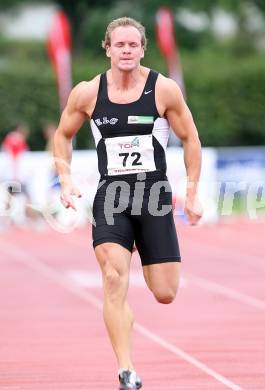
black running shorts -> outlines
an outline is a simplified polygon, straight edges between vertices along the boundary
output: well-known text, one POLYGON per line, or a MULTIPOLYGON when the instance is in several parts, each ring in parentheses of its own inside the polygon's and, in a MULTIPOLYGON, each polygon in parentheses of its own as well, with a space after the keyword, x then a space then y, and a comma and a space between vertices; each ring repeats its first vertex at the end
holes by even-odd
POLYGON ((93 205, 93 212, 94 222, 92 231, 94 248, 100 244, 110 242, 119 244, 132 252, 135 243, 141 258, 142 266, 147 265, 168 262, 179 262, 181 260, 177 236, 172 211, 172 196, 171 189, 166 176, 162 171, 156 171, 141 175, 145 175, 145 180, 141 180, 141 176, 135 174, 114 176, 101 177, 93 205))

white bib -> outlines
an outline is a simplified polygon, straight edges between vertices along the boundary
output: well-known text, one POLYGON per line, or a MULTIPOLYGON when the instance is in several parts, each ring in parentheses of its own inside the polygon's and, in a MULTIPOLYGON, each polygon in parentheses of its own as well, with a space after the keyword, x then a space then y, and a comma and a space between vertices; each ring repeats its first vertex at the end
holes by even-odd
POLYGON ((127 136, 108 138, 105 139, 106 148, 108 165, 107 163, 108 175, 117 175, 152 171, 156 170, 154 158, 154 150, 152 142, 152 134, 147 135, 143 135, 127 136))

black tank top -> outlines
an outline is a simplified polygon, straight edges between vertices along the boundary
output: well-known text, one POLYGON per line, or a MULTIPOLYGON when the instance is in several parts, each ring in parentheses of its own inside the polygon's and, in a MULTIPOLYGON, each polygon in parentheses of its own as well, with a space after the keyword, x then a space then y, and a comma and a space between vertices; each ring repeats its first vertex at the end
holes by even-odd
POLYGON ((99 173, 103 176, 129 175, 135 173, 161 171, 166 172, 166 166, 165 151, 167 144, 169 133, 169 126, 166 119, 160 117, 156 106, 155 97, 155 89, 158 73, 150 69, 145 86, 139 99, 133 102, 124 104, 114 103, 110 101, 108 97, 106 73, 101 74, 97 99, 94 111, 91 117, 91 126, 97 150, 98 158, 98 165, 99 173))

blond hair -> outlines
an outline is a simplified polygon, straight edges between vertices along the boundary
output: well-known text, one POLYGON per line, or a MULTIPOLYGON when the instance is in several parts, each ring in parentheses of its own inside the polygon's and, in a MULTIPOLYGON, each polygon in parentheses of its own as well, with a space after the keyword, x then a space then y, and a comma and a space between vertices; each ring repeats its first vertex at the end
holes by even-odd
POLYGON ((146 49, 147 45, 147 40, 145 32, 145 27, 139 22, 132 18, 128 17, 121 17, 110 22, 106 29, 105 38, 102 42, 102 47, 105 49, 111 45, 111 41, 110 36, 114 29, 121 26, 124 27, 130 26, 134 27, 140 32, 141 36, 141 44, 144 49, 146 49))

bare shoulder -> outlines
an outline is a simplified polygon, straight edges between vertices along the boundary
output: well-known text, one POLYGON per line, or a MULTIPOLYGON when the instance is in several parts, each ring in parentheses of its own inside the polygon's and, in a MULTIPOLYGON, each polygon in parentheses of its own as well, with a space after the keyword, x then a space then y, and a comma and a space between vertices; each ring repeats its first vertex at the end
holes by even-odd
POLYGON ((175 107, 182 102, 183 98, 182 92, 181 91, 177 83, 173 80, 160 74, 159 75, 157 81, 156 94, 157 92, 158 99, 165 108, 166 109, 173 107, 175 107))
POLYGON ((88 110, 90 112, 89 107, 95 103, 97 96, 99 85, 100 75, 97 75, 95 78, 89 81, 83 81, 77 84, 72 90, 70 94, 68 103, 73 109, 81 111, 87 113, 88 110))

